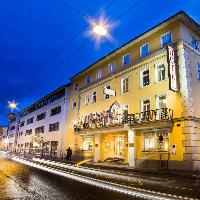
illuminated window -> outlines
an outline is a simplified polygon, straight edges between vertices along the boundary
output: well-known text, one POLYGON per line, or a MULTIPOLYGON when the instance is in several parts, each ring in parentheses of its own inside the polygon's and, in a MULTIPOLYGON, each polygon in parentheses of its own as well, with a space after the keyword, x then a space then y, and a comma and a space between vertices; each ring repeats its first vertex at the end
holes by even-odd
POLYGON ((168 133, 164 132, 161 132, 157 131, 159 132, 154 132, 144 133, 144 151, 168 151, 169 149, 169 140, 168 133), (161 141, 160 143, 159 137, 161 134, 163 138, 162 144, 161 141))
POLYGON ((83 150, 88 151, 92 151, 93 149, 93 137, 84 137, 83 140, 83 150))
POLYGON ((96 103, 96 92, 93 92, 92 95, 92 103, 96 103))
POLYGON ((149 53, 149 44, 147 43, 148 44, 144 44, 144 45, 140 47, 140 57, 144 57, 148 55, 149 53))
POLYGON ((167 99, 166 94, 162 94, 164 95, 160 95, 156 96, 156 108, 158 109, 157 113, 158 112, 157 116, 156 116, 158 121, 160 119, 161 119, 162 110, 163 108, 167 108, 167 99))
POLYGON ((100 79, 101 77, 102 79, 102 69, 98 69, 97 73, 96 74, 96 80, 100 79))
POLYGON ((141 111, 143 112, 150 111, 150 99, 145 99, 141 101, 141 111))
POLYGON ((198 78, 200 81, 200 63, 198 66, 198 78))
POLYGON ((161 45, 164 46, 165 46, 171 43, 172 37, 172 33, 170 32, 166 33, 165 34, 161 36, 161 45))
POLYGON ((110 73, 114 72, 114 67, 115 69, 114 63, 110 63, 108 66, 108 74, 112 74, 110 73))
POLYGON ((194 37, 192 37, 192 47, 197 50, 198 50, 198 40, 194 37))
POLYGON ((121 81, 121 93, 123 94, 128 92, 129 90, 129 79, 127 78, 122 78, 121 81))
POLYGON ((122 62, 123 66, 129 64, 130 64, 130 54, 127 54, 123 56, 123 62, 122 60, 123 64, 122 62))
POLYGON ((160 65, 156 65, 156 82, 164 81, 166 78, 166 69, 164 64, 158 64, 160 65))
POLYGON ((141 87, 144 87, 150 84, 149 69, 150 68, 146 68, 142 70, 141 70, 140 74, 141 78, 140 76, 140 81, 141 87))

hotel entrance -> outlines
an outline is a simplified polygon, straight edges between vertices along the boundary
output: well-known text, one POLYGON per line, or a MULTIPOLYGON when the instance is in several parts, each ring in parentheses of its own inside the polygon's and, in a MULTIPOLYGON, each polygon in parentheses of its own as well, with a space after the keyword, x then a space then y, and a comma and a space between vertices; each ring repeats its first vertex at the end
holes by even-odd
POLYGON ((121 159, 125 160, 125 150, 126 144, 125 139, 125 135, 118 135, 112 134, 114 135, 104 135, 104 142, 103 140, 104 147, 103 152, 104 150, 104 160, 121 159))

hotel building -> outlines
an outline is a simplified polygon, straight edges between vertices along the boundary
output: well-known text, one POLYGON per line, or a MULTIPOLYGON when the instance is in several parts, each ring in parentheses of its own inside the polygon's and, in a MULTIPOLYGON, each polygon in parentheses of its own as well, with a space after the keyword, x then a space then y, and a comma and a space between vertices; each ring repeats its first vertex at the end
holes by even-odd
POLYGON ((68 100, 68 86, 64 85, 33 104, 20 112, 19 126, 16 139, 16 150, 19 154, 28 155, 37 155, 49 157, 60 157, 64 156, 66 146, 65 141, 67 131, 66 131, 68 100))
POLYGON ((75 152, 79 152, 83 157, 92 159, 96 162, 115 161, 138 167, 168 167, 171 169, 179 169, 200 170, 200 108, 198 103, 200 95, 200 25, 183 12, 180 12, 140 35, 104 57, 71 78, 69 105, 67 128, 66 146, 71 146, 75 152))

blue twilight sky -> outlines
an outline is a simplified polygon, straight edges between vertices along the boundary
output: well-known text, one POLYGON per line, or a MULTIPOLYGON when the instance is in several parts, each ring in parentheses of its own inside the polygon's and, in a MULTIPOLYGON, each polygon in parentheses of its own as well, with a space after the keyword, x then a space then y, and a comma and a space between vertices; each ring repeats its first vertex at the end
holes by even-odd
POLYGON ((67 0, 64 1, 69 4, 81 12, 81 15, 62 2, 63 0, 0 0, 0 125, 4 125, 7 123, 6 114, 11 111, 7 107, 8 100, 14 100, 19 103, 19 110, 21 110, 35 101, 62 85, 68 82, 70 77, 108 53, 134 37, 181 10, 185 11, 190 16, 200 23, 200 0, 145 0, 141 1, 137 0, 67 0), (102 39, 98 44, 87 28, 72 42, 69 41, 82 29, 86 26, 88 22, 84 16, 85 14, 94 19, 99 14, 102 16, 95 19, 98 21, 100 17, 107 21, 107 24, 112 24, 109 31, 111 37, 108 39, 102 39), (139 2, 137 6, 117 21, 118 17, 137 2, 139 2), (114 2, 108 10, 104 9, 112 2, 114 2))

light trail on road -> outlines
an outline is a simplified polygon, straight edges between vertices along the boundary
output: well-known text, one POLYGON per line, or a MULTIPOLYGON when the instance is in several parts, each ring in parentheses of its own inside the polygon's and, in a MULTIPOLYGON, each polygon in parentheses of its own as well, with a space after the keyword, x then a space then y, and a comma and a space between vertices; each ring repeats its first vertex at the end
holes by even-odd
MULTIPOLYGON (((186 197, 179 196, 163 193, 136 188, 114 183, 107 181, 100 180, 93 178, 81 175, 79 175, 69 172, 64 171, 59 169, 55 169, 51 167, 49 167, 23 159, 16 157, 11 157, 11 159, 15 161, 44 171, 57 175, 74 180, 82 183, 87 184, 104 189, 105 189, 135 197, 146 199, 164 200, 177 199, 190 199, 186 197)), ((60 163, 55 163, 58 164, 60 163)), ((72 167, 74 166, 69 166, 72 167)))

